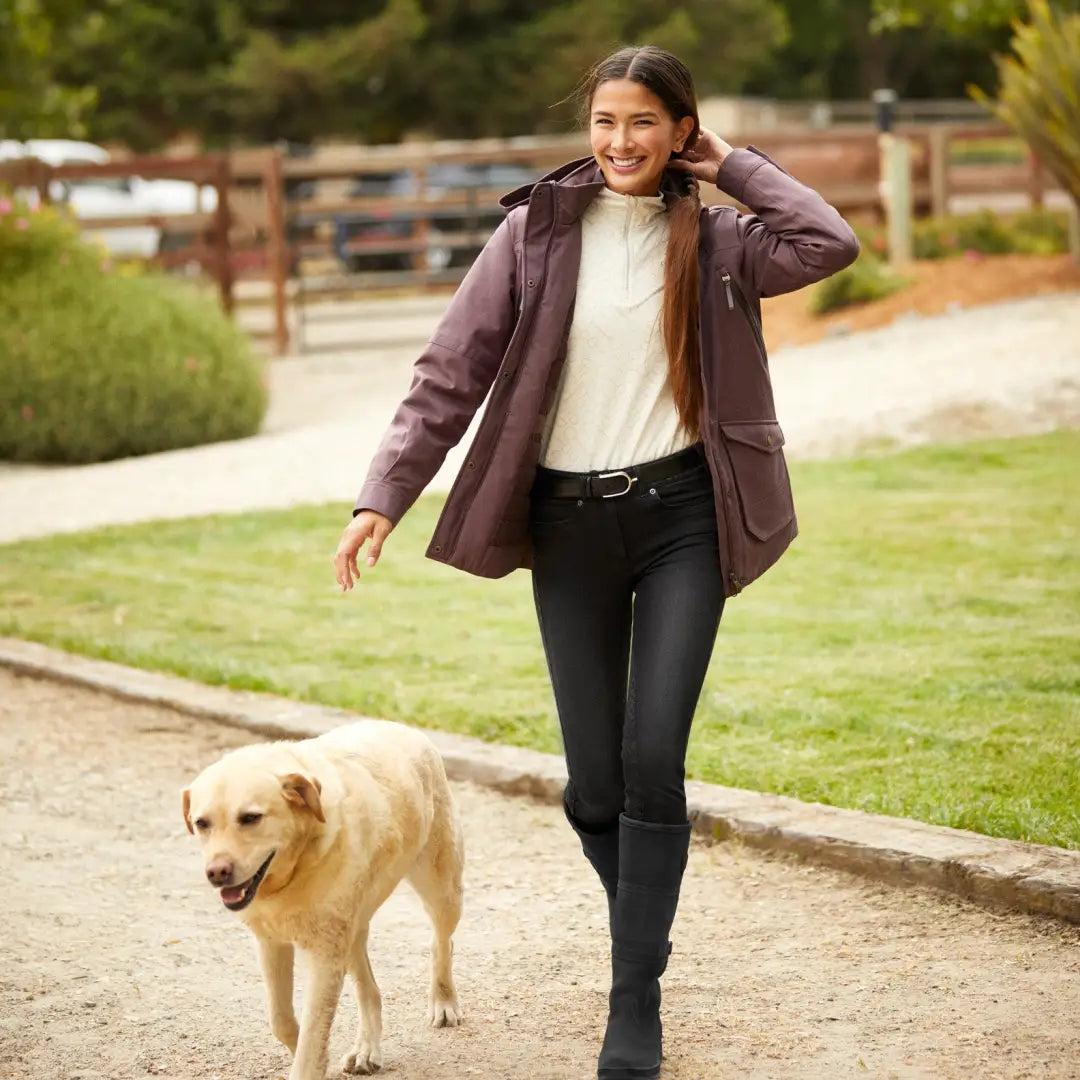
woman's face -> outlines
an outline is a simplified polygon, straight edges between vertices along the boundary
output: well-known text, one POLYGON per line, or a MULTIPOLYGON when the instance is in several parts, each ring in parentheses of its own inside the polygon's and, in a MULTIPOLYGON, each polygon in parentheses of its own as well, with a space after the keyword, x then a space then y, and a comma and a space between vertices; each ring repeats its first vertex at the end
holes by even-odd
POLYGON ((592 151, 603 173, 607 187, 620 194, 633 195, 658 195, 662 172, 672 153, 681 150, 694 126, 694 118, 687 116, 676 122, 658 97, 640 83, 625 78, 601 83, 594 92, 590 107, 590 137, 592 151))

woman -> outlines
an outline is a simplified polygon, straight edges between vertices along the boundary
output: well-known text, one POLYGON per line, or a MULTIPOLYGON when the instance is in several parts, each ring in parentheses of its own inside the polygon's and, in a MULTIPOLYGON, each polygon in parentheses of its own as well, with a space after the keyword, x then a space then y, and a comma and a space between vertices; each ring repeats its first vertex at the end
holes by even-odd
POLYGON ((339 584, 347 591, 358 574, 357 553, 368 540, 367 564, 374 567, 390 531, 427 484, 490 390, 489 406, 427 550, 430 558, 492 578, 531 565, 537 613, 568 761, 565 812, 608 895, 612 949, 610 1010, 597 1073, 600 1080, 658 1077, 661 1058, 660 989, 690 836, 683 786, 687 738, 725 600, 773 565, 797 533, 760 326, 759 298, 806 286, 848 265, 859 252, 855 236, 836 211, 753 148, 736 150, 699 124, 691 76, 674 56, 650 47, 623 49, 596 66, 583 85, 593 153, 504 198, 509 215, 480 254, 415 368, 413 383, 378 451, 334 559, 339 584), (714 183, 753 212, 700 205, 698 181, 714 183))

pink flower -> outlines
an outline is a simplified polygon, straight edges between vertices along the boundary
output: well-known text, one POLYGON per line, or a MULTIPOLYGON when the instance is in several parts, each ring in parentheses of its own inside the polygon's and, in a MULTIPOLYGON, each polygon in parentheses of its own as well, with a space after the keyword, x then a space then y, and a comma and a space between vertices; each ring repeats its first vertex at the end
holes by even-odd
POLYGON ((29 221, 25 218, 18 218, 15 223, 16 230, 24 231, 29 228, 29 221))
POLYGON ((28 404, 24 404, 21 409, 21 416, 24 421, 31 421, 34 416, 34 410, 32 406, 28 404))
POLYGON ((0 198, 0 215, 6 214, 11 212, 13 208, 12 202, 6 198, 0 198))
POLYGON ((101 263, 101 268, 102 272, 107 273, 112 269, 112 261, 108 259, 104 259, 101 263))
POLYGON ((965 259, 970 263, 978 263, 984 260, 983 254, 973 249, 967 249, 964 253, 965 259))
POLYGON ((187 357, 184 362, 185 370, 190 373, 193 373, 197 371, 199 366, 199 362, 197 358, 193 357, 187 357))

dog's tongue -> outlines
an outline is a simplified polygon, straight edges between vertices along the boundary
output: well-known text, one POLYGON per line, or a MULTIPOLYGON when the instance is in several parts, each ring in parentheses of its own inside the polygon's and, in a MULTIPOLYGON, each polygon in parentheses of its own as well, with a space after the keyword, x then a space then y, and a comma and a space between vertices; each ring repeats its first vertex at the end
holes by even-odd
POLYGON ((220 894, 223 903, 229 904, 238 902, 244 897, 244 890, 241 886, 222 887, 220 894))

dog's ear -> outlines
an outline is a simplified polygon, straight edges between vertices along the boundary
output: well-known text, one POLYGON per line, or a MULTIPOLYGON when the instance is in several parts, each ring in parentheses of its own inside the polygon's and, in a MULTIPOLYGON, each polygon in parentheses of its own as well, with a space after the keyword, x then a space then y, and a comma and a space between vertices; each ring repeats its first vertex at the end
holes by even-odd
POLYGON ((320 795, 322 788, 318 779, 298 773, 291 773, 280 777, 284 797, 289 801, 298 805, 305 806, 311 811, 319 822, 325 823, 325 818, 322 807, 320 795))
POLYGON ((185 823, 189 833, 194 834, 194 828, 190 816, 190 804, 191 800, 190 793, 190 789, 184 789, 182 792, 182 810, 185 823))

